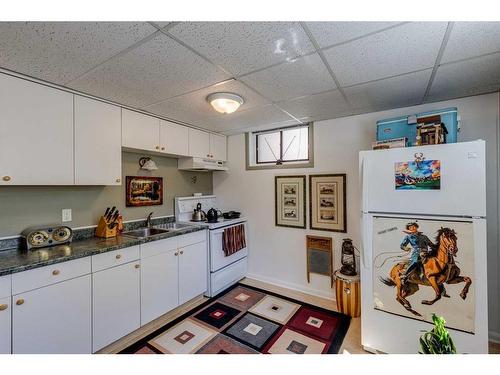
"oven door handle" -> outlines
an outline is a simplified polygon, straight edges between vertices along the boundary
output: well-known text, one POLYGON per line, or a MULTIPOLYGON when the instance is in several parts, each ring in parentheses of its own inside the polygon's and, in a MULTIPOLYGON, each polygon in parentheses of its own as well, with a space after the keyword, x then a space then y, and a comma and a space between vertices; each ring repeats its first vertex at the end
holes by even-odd
MULTIPOLYGON (((241 225, 241 223, 239 224, 231 225, 223 228, 221 229, 214 230, 210 230, 210 233, 213 234, 220 234, 224 232, 224 230, 230 228, 235 227, 241 225)), ((245 232, 246 234, 246 229, 245 232)))

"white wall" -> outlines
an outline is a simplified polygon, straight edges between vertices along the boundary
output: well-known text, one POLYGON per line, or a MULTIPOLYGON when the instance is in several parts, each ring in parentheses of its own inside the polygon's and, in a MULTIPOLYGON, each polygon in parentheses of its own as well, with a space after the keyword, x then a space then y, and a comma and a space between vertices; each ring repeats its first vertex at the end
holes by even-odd
POLYGON ((489 287, 489 325, 491 339, 500 340, 499 272, 500 260, 498 248, 499 214, 498 206, 499 162, 498 132, 500 99, 497 93, 447 101, 317 122, 314 130, 315 168, 302 169, 245 171, 245 139, 243 134, 228 137, 229 172, 214 172, 214 192, 221 203, 221 209, 241 210, 248 219, 250 252, 249 261, 249 276, 254 278, 322 296, 333 297, 335 292, 330 287, 329 278, 313 274, 311 284, 306 282, 305 234, 329 235, 334 238, 335 268, 339 268, 341 239, 347 237, 353 238, 355 245, 359 245, 360 231, 360 188, 358 182, 358 151, 371 148, 371 143, 375 138, 376 120, 448 107, 457 107, 461 118, 462 130, 459 134, 459 141, 485 139, 487 150, 488 283, 489 287), (305 175, 315 173, 347 173, 347 234, 276 227, 274 223, 274 176, 278 174, 284 175, 295 174, 305 175))

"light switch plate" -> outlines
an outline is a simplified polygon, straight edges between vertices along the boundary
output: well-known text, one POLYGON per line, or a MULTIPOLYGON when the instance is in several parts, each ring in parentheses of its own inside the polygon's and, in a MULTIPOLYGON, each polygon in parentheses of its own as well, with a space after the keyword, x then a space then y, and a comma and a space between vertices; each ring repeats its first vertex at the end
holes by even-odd
POLYGON ((67 222, 72 221, 72 210, 70 209, 62 209, 62 222, 67 222))

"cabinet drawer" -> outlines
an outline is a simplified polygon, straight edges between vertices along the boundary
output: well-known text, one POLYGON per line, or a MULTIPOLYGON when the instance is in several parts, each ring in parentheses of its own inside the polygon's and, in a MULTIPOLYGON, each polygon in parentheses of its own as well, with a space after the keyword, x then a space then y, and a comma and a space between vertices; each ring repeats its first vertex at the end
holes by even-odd
POLYGON ((147 258, 153 256, 169 252, 169 251, 177 249, 178 245, 178 237, 171 238, 167 238, 167 239, 150 242, 140 245, 141 251, 141 259, 147 258))
POLYGON ((59 263, 52 265, 31 270, 13 274, 12 277, 12 293, 13 295, 40 288, 49 285, 91 273, 91 264, 89 256, 76 260, 59 263))
POLYGON ((11 275, 6 275, 8 276, 4 276, 0 277, 0 298, 9 297, 11 296, 11 275))
POLYGON ((96 272, 102 270, 133 261, 140 259, 140 249, 138 245, 136 246, 129 247, 92 256, 92 272, 96 272))
POLYGON ((179 248, 204 241, 208 240, 207 239, 207 232, 206 230, 203 230, 184 235, 178 236, 178 246, 179 248))

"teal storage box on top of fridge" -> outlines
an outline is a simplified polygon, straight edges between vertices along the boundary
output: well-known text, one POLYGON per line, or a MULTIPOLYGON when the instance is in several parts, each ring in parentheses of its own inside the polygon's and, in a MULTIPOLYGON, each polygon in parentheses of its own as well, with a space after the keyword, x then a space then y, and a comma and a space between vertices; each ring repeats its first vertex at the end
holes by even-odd
POLYGON ((457 134, 459 130, 457 108, 447 108, 445 109, 437 110, 399 117, 377 121, 377 134, 376 132, 377 141, 385 141, 397 138, 406 138, 408 147, 414 146, 416 143, 418 119, 436 116, 440 116, 442 122, 445 126, 447 131, 446 138, 446 143, 457 143, 457 134))

